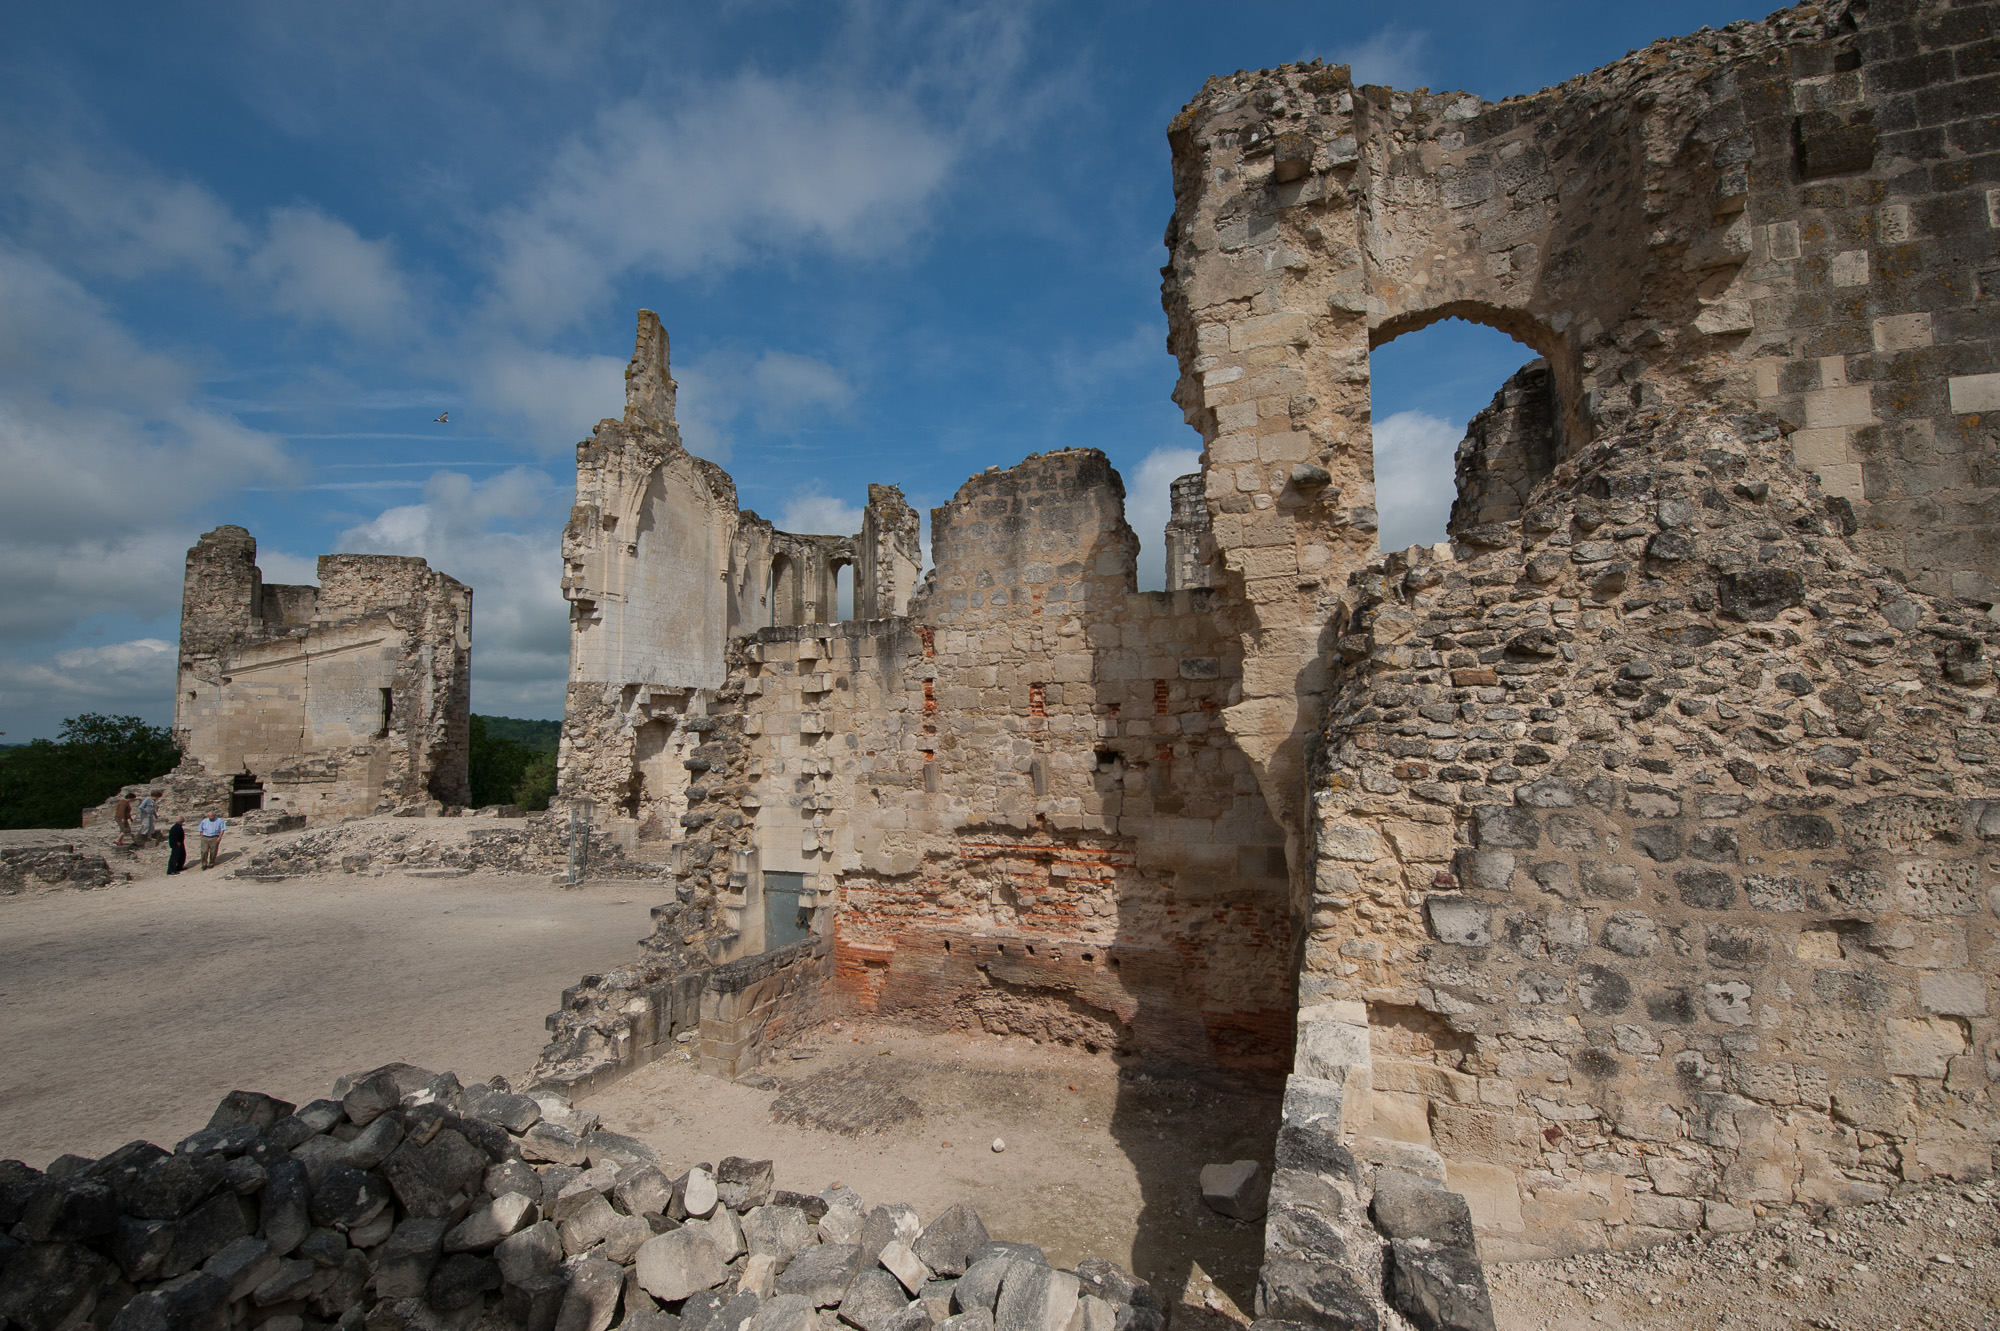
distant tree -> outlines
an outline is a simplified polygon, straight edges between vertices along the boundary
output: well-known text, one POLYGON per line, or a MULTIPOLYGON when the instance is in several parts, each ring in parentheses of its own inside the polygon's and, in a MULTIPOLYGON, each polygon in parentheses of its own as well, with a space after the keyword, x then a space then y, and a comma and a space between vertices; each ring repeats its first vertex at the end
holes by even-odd
POLYGON ((555 753, 543 753, 536 756, 527 767, 520 783, 515 789, 513 802, 529 812, 546 811, 556 790, 557 773, 555 753))
POLYGON ((0 752, 0 828, 76 828, 83 810, 100 804, 126 784, 142 783, 174 769, 181 757, 169 730, 148 724, 138 717, 88 713, 65 720, 57 741, 41 740, 0 752))
POLYGON ((555 720, 534 720, 488 715, 483 718, 489 737, 514 741, 533 751, 555 752, 558 748, 562 722, 555 720))
POLYGON ((535 752, 515 739, 494 736, 487 717, 475 714, 470 717, 470 738, 468 758, 468 772, 471 806, 476 807, 514 802, 512 796, 535 752))

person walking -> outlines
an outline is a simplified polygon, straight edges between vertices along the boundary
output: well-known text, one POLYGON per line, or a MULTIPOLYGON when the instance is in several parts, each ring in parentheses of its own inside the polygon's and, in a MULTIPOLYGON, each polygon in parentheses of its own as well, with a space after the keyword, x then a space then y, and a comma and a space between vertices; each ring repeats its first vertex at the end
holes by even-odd
POLYGON ((114 845, 131 845, 133 833, 132 821, 133 813, 133 797, 128 793, 122 793, 115 807, 115 816, 119 830, 118 836, 114 840, 114 845))
POLYGON ((169 852, 166 872, 171 876, 184 870, 187 860, 184 823, 178 817, 167 831, 166 836, 169 852))
POLYGON ((141 845, 148 844, 156 835, 156 820, 162 791, 154 790, 147 794, 138 804, 138 815, 137 838, 141 845))
POLYGON ((201 842, 201 856, 200 867, 204 870, 214 866, 218 861, 220 843, 227 826, 226 820, 216 813, 212 812, 199 822, 198 826, 201 842))

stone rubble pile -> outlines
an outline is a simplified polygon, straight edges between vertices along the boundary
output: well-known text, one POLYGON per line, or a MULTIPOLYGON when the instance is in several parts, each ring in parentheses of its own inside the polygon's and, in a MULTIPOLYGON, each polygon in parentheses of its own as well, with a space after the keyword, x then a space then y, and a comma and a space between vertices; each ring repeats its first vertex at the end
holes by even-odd
MULTIPOLYGON (((356 820, 314 829, 256 850, 235 876, 273 882, 313 874, 367 874, 375 876, 393 872, 428 872, 437 876, 478 871, 553 874, 566 871, 569 854, 567 822, 545 815, 530 815, 522 826, 469 826, 457 819, 404 821, 397 818, 356 820)), ((628 861, 615 840, 603 832, 592 831, 589 862, 591 876, 647 876, 652 867, 628 861)))
POLYGON ((120 875, 112 869, 104 856, 81 851, 71 843, 0 849, 0 895, 11 895, 35 888, 64 886, 86 890, 107 886, 120 875))
POLYGON ((992 1241, 975 1211, 957 1204, 925 1224, 907 1204, 872 1206, 839 1184, 812 1195, 776 1189, 771 1162, 730 1157, 668 1178, 650 1146, 601 1127, 597 1115, 543 1089, 515 1094, 502 1079, 465 1088, 451 1075, 394 1064, 336 1082, 333 1096, 299 1107, 255 1092, 230 1092, 207 1125, 169 1151, 139 1140, 96 1160, 65 1155, 40 1172, 18 1161, 0 1161, 0 1331, 320 1331, 452 1331, 509 1326, 538 1331, 916 1331, 1164 1331, 1165 1315, 1150 1286, 1100 1258, 1058 1271, 1033 1244, 992 1241))

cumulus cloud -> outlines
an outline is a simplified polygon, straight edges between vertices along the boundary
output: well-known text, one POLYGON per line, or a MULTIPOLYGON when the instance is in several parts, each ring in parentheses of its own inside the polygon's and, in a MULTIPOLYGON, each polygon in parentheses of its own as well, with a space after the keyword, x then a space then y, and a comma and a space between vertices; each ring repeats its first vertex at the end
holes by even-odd
POLYGON ((1335 47, 1324 57, 1331 63, 1350 65, 1355 85, 1373 84, 1408 90, 1428 86, 1431 66, 1427 51, 1429 34, 1389 25, 1358 42, 1335 47))
POLYGON ((260 284, 270 305, 279 312, 304 320, 324 321, 359 336, 380 336, 401 330, 411 320, 411 300, 388 241, 365 241, 351 226, 312 207, 286 207, 270 210, 267 239, 246 259, 245 271, 260 284))
POLYGON ((409 331, 417 314, 410 277, 400 267, 390 240, 363 238, 349 223, 307 204, 273 207, 257 225, 244 221, 204 185, 137 167, 113 169, 73 149, 23 165, 16 190, 44 252, 59 254, 79 271, 132 279, 183 270, 193 272, 245 306, 305 323, 329 325, 357 337, 379 338, 409 331))
POLYGON ((1465 432, 1464 427, 1423 411, 1396 412, 1374 426, 1374 465, 1380 548, 1389 551, 1442 541, 1454 493, 1454 453, 1465 432))
POLYGON ((82 288, 35 257, 0 244, 0 476, 0 631, 19 641, 58 634, 95 614, 124 611, 152 618, 177 608, 188 517, 223 488, 289 479, 293 463, 275 438, 194 403, 197 381, 189 366, 141 346, 82 288))
POLYGON ((796 495, 786 503, 776 523, 778 529, 798 534, 812 534, 850 536, 859 533, 864 515, 863 510, 845 501, 815 492, 796 495))
POLYGON ((818 359, 781 351, 767 351, 757 356, 727 351, 708 354, 674 371, 678 385, 677 416, 685 445, 695 454, 722 465, 733 455, 735 422, 747 415, 764 431, 786 431, 819 414, 843 411, 854 399, 854 387, 836 367, 818 359))
POLYGON ((817 248, 848 257, 893 251, 915 230, 954 157, 952 143, 907 99, 889 91, 853 89, 830 83, 743 74, 718 84, 694 87, 670 110, 635 99, 603 110, 592 127, 563 146, 533 198, 495 221, 494 298, 499 309, 525 327, 541 330, 564 326, 607 295, 618 278, 638 271, 673 278, 740 264, 755 255, 817 248))
POLYGON ((42 227, 62 234, 49 236, 90 269, 121 277, 140 277, 183 266, 213 281, 225 281, 251 242, 251 233, 211 191, 191 181, 171 179, 141 170, 114 172, 87 161, 74 150, 52 160, 28 162, 21 171, 18 188, 30 201, 42 227))
POLYGON ((21 731, 7 737, 11 743, 34 734, 54 735, 62 719, 88 711, 140 715, 157 725, 171 720, 176 661, 174 644, 158 638, 141 638, 123 642, 70 649, 39 658, 0 658, 0 708, 21 731))
POLYGON ((415 555, 474 589, 473 706, 487 713, 545 715, 560 714, 567 672, 568 609, 560 594, 559 534, 569 498, 545 472, 519 467, 480 482, 458 472, 440 471, 429 477, 419 503, 395 506, 341 534, 337 548, 346 552, 415 555))
POLYGON ((1164 530, 1171 513, 1171 482, 1178 477, 1200 471, 1199 451, 1188 448, 1159 448, 1147 455, 1133 475, 1127 478, 1126 517, 1141 542, 1137 583, 1141 590, 1162 590, 1165 582, 1164 530))
POLYGON ((537 446, 547 454, 561 453, 588 435, 602 418, 623 415, 625 360, 606 355, 575 356, 513 343, 485 347, 466 355, 467 398, 481 410, 490 409, 519 417, 529 429, 537 446))

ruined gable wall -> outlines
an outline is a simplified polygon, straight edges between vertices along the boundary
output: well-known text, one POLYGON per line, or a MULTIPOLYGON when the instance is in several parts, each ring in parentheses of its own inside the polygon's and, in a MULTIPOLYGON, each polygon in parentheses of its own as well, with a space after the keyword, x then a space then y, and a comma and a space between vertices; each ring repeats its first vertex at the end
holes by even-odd
POLYGON ((700 740, 688 722, 706 714, 709 699, 726 681, 726 655, 732 639, 770 626, 820 622, 836 618, 836 571, 853 566, 857 605, 906 607, 919 566, 916 516, 893 487, 872 486, 860 537, 786 533, 736 503, 735 483, 723 469, 686 452, 678 433, 667 336, 654 312, 642 310, 626 378, 627 400, 623 418, 603 420, 577 450, 577 496, 563 539, 563 593, 571 608, 571 650, 563 736, 559 751, 559 797, 566 803, 590 801, 627 841, 668 838, 687 809, 687 761, 700 740))
MULTIPOLYGON (((660 974, 698 968, 764 948, 762 874, 802 873, 828 960, 829 1000, 926 1024, 1120 1047, 1158 1059, 1271 1079, 1289 1056, 1291 948, 1282 842, 1246 762, 1215 719, 1239 685, 1239 645, 1220 627, 1211 592, 1137 593, 1118 476, 1095 450, 1071 450, 977 476, 933 516, 938 567, 907 618, 764 629, 736 643, 693 764, 676 902, 661 909, 648 952, 660 974)), ((637 1045, 608 995, 563 1025, 560 1061, 637 1045)), ((731 1022, 710 1063, 734 1069, 753 1055, 768 1035, 731 1022)), ((808 1010, 820 981, 794 981, 776 1017, 808 1010)))
POLYGON ((1714 395, 1760 401, 1802 429, 1800 459, 1860 512, 1870 553, 1932 591, 1993 596, 1990 370, 1996 351, 1985 272, 1996 256, 1990 81, 1991 4, 1802 5, 1766 20, 1666 41, 1554 89, 1492 105, 1470 96, 1351 87, 1344 68, 1291 66, 1212 80, 1171 126, 1177 204, 1163 296, 1182 376, 1174 396, 1205 440, 1204 471, 1221 564, 1248 607, 1246 694, 1226 715, 1287 827, 1296 813, 1301 743, 1316 709, 1318 637, 1332 589, 1373 554, 1374 517, 1367 367, 1370 346, 1453 314, 1506 330, 1549 360, 1559 409, 1558 457, 1643 410, 1714 395))
POLYGON ((467 796, 471 590, 416 558, 337 554, 320 558, 321 587, 265 587, 255 565, 255 540, 242 528, 225 527, 205 535, 189 553, 175 722, 187 769, 226 783, 234 773, 249 773, 264 784, 264 808, 314 816, 342 816, 431 800, 462 805, 467 796))
POLYGON ((1989 773, 1996 699, 1989 653, 2000 632, 1980 605, 1917 594, 1859 555, 1768 417, 1706 409, 1649 418, 1573 457, 1536 491, 1523 523, 1454 547, 1418 547, 1355 574, 1334 621, 1340 657, 1315 780, 1316 891, 1301 983, 1300 1041, 1289 1117, 1331 1110, 1361 1158, 1439 1176, 1469 1199, 1487 1257, 1646 1243, 1683 1230, 1749 1227, 1760 1209, 1876 1198, 1899 1180, 1988 1173, 2000 1129, 1990 1090, 2000 1067, 1991 1003, 2000 945, 1989 840, 2000 836, 2000 788, 1989 773))

